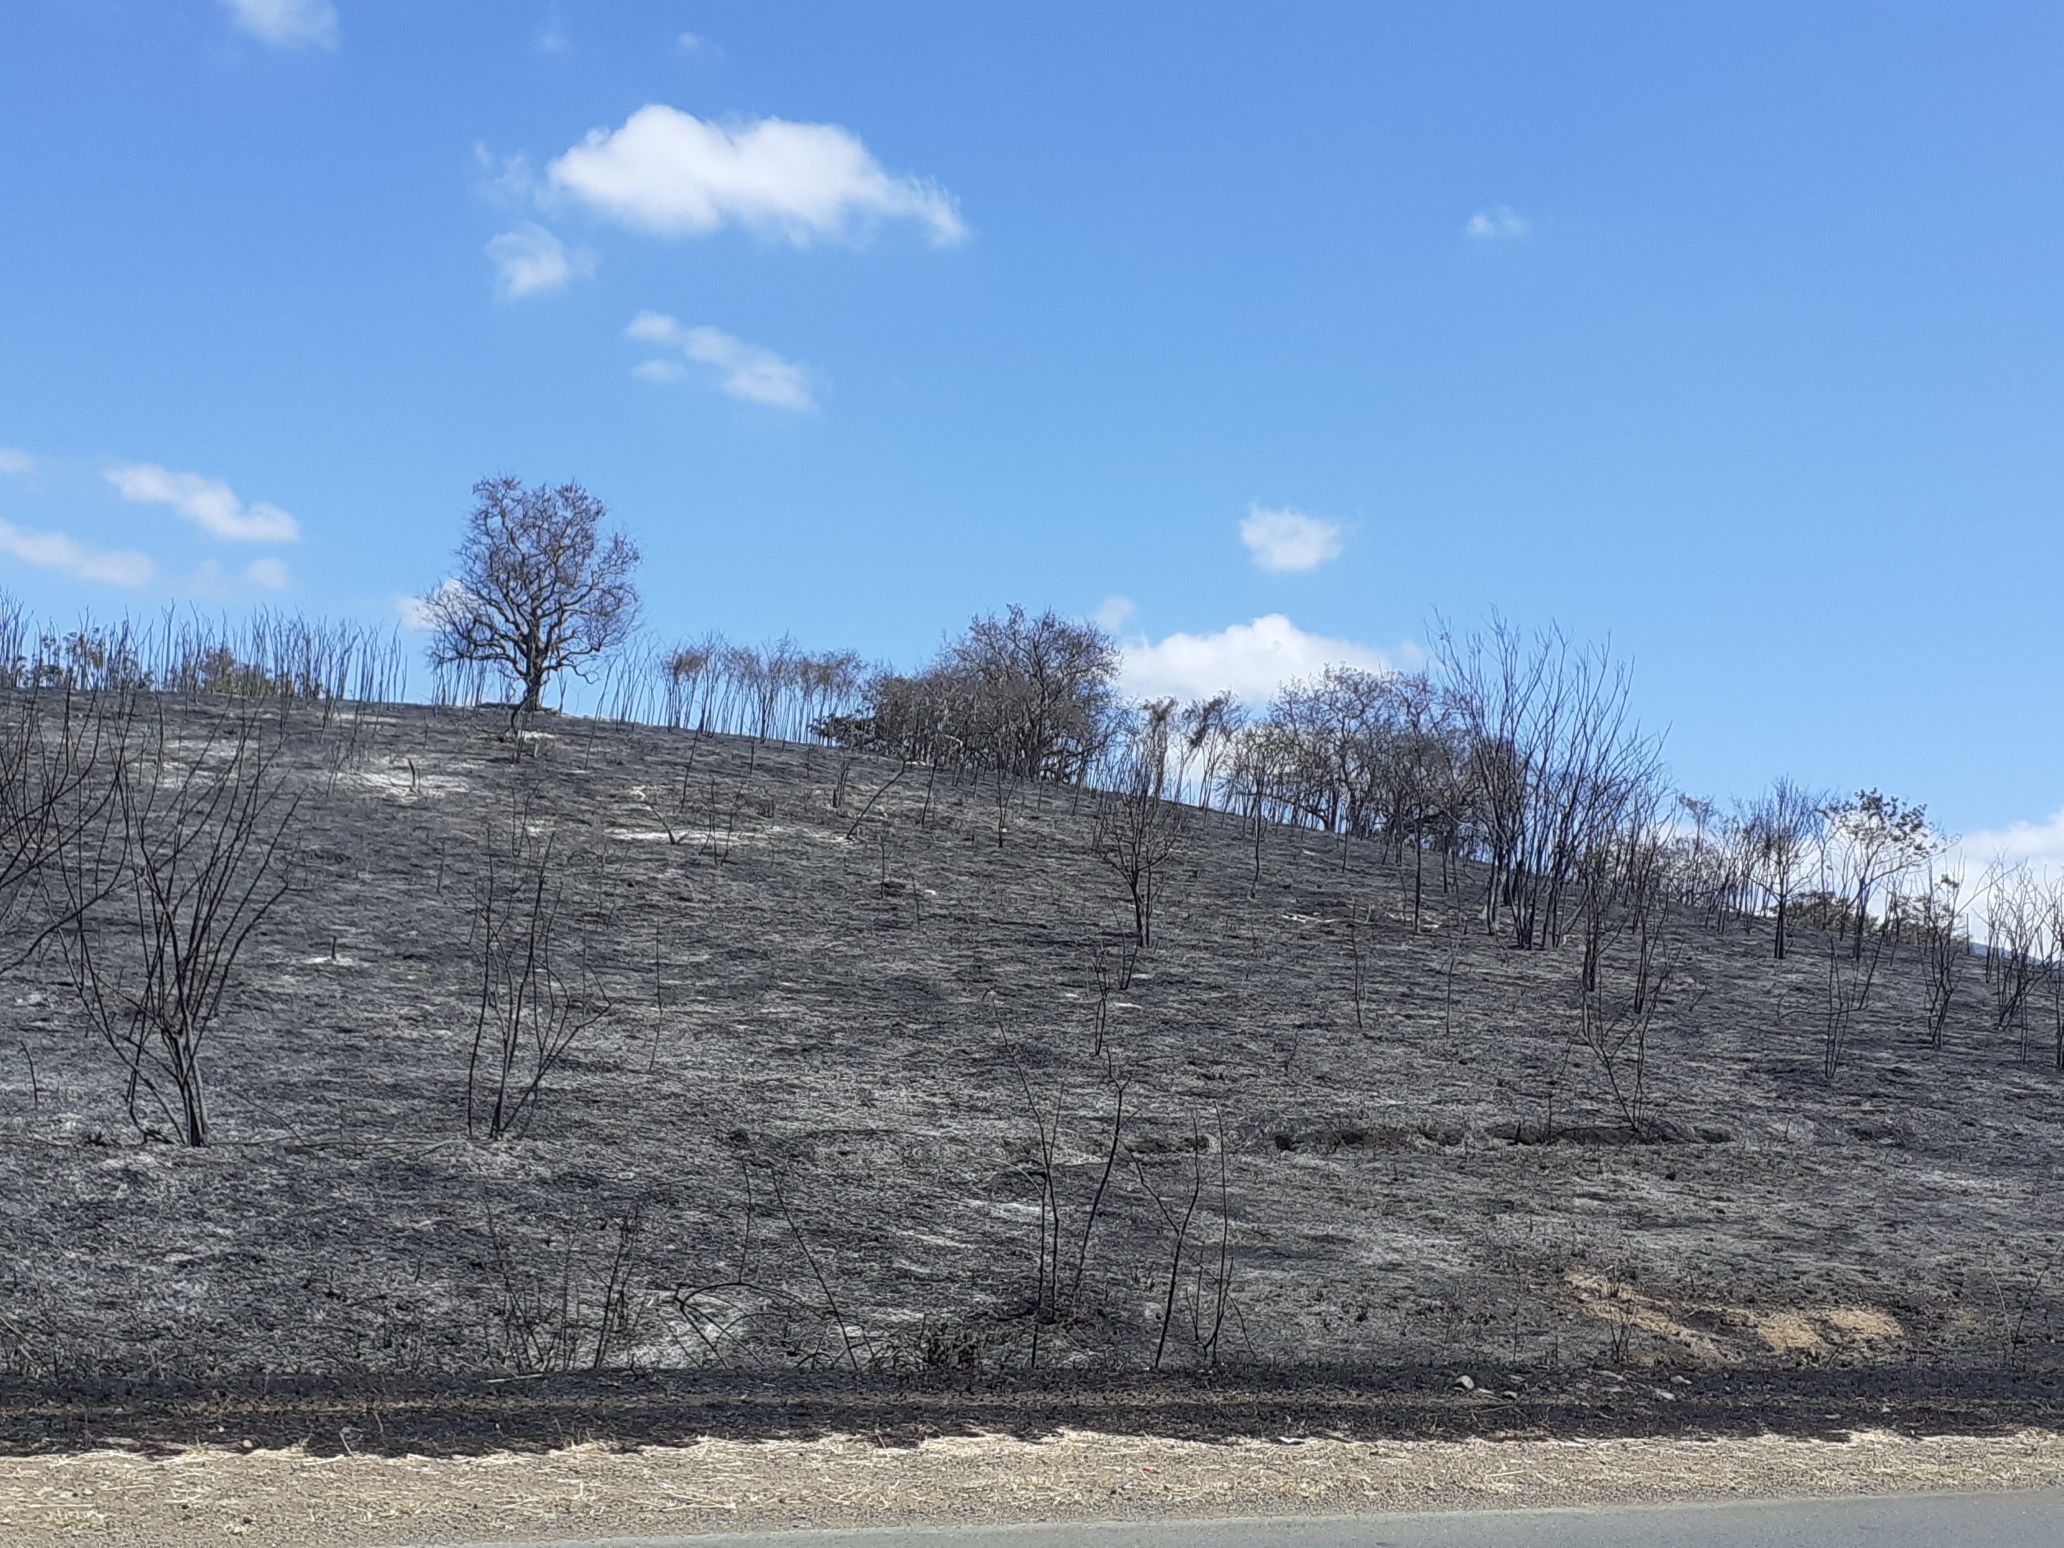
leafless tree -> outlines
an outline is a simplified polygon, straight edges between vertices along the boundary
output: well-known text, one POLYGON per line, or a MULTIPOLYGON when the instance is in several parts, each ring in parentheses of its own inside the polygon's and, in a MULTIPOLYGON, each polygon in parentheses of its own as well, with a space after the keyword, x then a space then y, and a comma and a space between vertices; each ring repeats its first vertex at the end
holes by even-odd
POLYGON ((475 505, 455 554, 455 574, 421 600, 431 622, 430 657, 434 665, 481 664, 507 672, 521 687, 520 710, 536 711, 547 681, 564 670, 585 677, 588 664, 631 639, 641 611, 632 576, 640 557, 636 546, 622 533, 605 534, 606 507, 577 484, 526 488, 513 476, 484 479, 474 486, 475 505))
POLYGON ((1472 786, 1481 802, 1489 860, 1484 916, 1487 929, 1509 916, 1516 946, 1544 948, 1562 938, 1566 896, 1585 850, 1618 825, 1628 800, 1658 776, 1659 744, 1632 720, 1629 672, 1603 648, 1580 648, 1553 629, 1528 637, 1499 620, 1487 633, 1458 636, 1444 623, 1437 626, 1436 647, 1444 693, 1466 747, 1472 786))
POLYGON ((2018 1052, 2025 1057, 2029 1038, 2028 1014, 2039 988, 2052 969, 2048 935, 2052 907, 2037 878, 2023 865, 1992 867, 1984 888, 1986 900, 1987 975, 1993 988, 1995 1030, 2016 1035, 2018 1052))
POLYGON ((1050 1109, 1034 1088, 1019 1049, 1011 1037, 1001 1007, 992 994, 986 998, 1007 1064, 1014 1074, 1035 1139, 1032 1179, 1038 1190, 1038 1233, 1036 1255, 1036 1286, 1028 1368, 1036 1372, 1044 1326, 1066 1320, 1078 1309, 1093 1238, 1122 1143, 1127 1081, 1113 1080, 1115 1097, 1103 1162, 1094 1191, 1085 1205, 1079 1239, 1067 1225, 1058 1164, 1065 1118, 1061 1095, 1055 1093, 1050 1109), (1065 1244, 1070 1239, 1076 1240, 1072 1272, 1064 1261, 1065 1244))
POLYGON ((657 666, 663 682, 663 723, 673 729, 702 729, 707 725, 709 714, 708 694, 712 668, 722 644, 712 635, 704 640, 674 645, 662 654, 657 666))
POLYGON ((2050 951, 2049 978, 2051 990, 2055 1066, 2060 1071, 2064 1071, 2064 878, 2054 878, 2051 884, 2048 902, 2048 922, 2050 951))
POLYGON ((815 729, 829 740, 854 749, 892 753, 927 763, 947 751, 979 772, 997 774, 1000 802, 1014 780, 1082 781, 1109 746, 1119 720, 1114 690, 1118 658, 1114 640, 1099 627, 1047 613, 1034 617, 1014 605, 1002 615, 975 618, 962 635, 950 640, 929 668, 913 676, 880 672, 862 690, 860 712, 823 718, 815 729))
POLYGON ((1938 852, 1943 845, 1927 824, 1925 809, 1871 789, 1828 807, 1824 817, 1831 835, 1851 852, 1845 863, 1851 882, 1846 897, 1852 908, 1852 958, 1861 959, 1873 899, 1882 887, 1893 884, 1938 852))
POLYGON ((1728 822, 1717 800, 1680 793, 1674 799, 1681 820, 1688 819, 1693 827, 1688 839, 1680 834, 1672 862, 1678 894, 1687 909, 1695 915, 1709 915, 1716 927, 1723 921, 1733 881, 1728 842, 1728 822))
POLYGON ((1268 823, 1277 812, 1293 803, 1298 771, 1298 753, 1290 734, 1271 716, 1245 727, 1230 754, 1227 781, 1230 798, 1243 812, 1251 841, 1252 865, 1249 883, 1249 899, 1257 897, 1262 868, 1263 841, 1268 823))
MULTIPOLYGON (((1190 1337, 1201 1355, 1209 1364, 1217 1365, 1226 1314, 1231 1308, 1231 1225, 1228 1159, 1223 1112, 1216 1119, 1218 1157, 1217 1200, 1219 1231, 1215 1265, 1202 1259, 1193 1271, 1189 1305, 1190 1337), (1205 1320, 1207 1307, 1211 1310, 1208 1331, 1205 1320)), ((1182 1289, 1184 1252, 1205 1191, 1204 1155, 1211 1145, 1194 1114, 1187 1148, 1190 1159, 1190 1188, 1178 1211, 1155 1186, 1139 1153, 1127 1149, 1141 1186, 1172 1236, 1168 1274, 1152 1365, 1157 1372, 1163 1364, 1182 1289)))
POLYGON ((1825 798, 1782 776, 1774 780, 1768 792, 1742 813, 1741 831, 1750 866, 1771 908, 1774 917, 1773 956, 1780 961, 1787 956, 1789 912, 1809 855, 1816 848, 1825 826, 1825 798))
POLYGON ((1086 773, 1111 736, 1118 657, 1114 639, 1100 627, 1047 612, 1035 618, 1013 605, 1003 615, 974 618, 963 636, 949 643, 944 659, 973 686, 970 747, 1018 778, 1071 781, 1086 773))
POLYGON ((1171 697, 1141 702, 1134 712, 1111 781, 1114 788, 1128 790, 1141 783, 1155 799, 1167 798, 1175 744, 1177 701, 1171 697))
POLYGON ((1176 718, 1177 735, 1174 747, 1176 761, 1178 795, 1181 799, 1188 784, 1189 768, 1194 761, 1200 765, 1195 804, 1207 806, 1217 785, 1224 760, 1244 721, 1245 713, 1231 692, 1223 692, 1204 699, 1193 700, 1181 709, 1176 718))
POLYGON ((1936 877, 1928 889, 1920 893, 1912 911, 1919 936, 1927 986, 1927 1033, 1931 1047, 1941 1049, 1955 993, 1969 959, 1970 945, 1964 920, 1963 881, 1961 874, 1945 873, 1936 877))
POLYGON ((1578 1033, 1592 1060, 1604 1090, 1632 1142, 1644 1142, 1654 1130, 1649 1081, 1651 1034, 1669 982, 1672 968, 1666 962, 1657 968, 1642 1000, 1596 991, 1580 992, 1578 1010, 1578 1033))
POLYGON ((109 819, 114 809, 135 705, 127 696, 115 691, 81 692, 62 687, 19 691, 0 699, 0 971, 20 963, 103 894, 95 889, 73 900, 60 888, 44 887, 64 853, 109 819))
POLYGON ((1135 736, 1121 760, 1113 781, 1117 788, 1097 799, 1090 845, 1092 853, 1124 883, 1132 906, 1135 944, 1143 949, 1151 945, 1155 907, 1170 865, 1188 835, 1189 809, 1159 795, 1166 763, 1166 738, 1154 734, 1158 723, 1151 720, 1135 736))
POLYGON ((502 856, 491 832, 485 844, 487 862, 475 919, 480 953, 475 1027, 467 1066, 466 1101, 468 1133, 493 1142, 522 1129, 535 1113, 548 1077, 581 1036, 607 1016, 611 1004, 578 945, 568 954, 562 937, 563 883, 556 838, 529 852, 502 856))
POLYGON ((71 923, 58 937, 76 996, 93 1028, 123 1063, 128 1114, 143 1134, 202 1147, 211 1135, 202 1062, 203 1048, 235 981, 239 958, 254 931, 287 891, 284 847, 297 803, 275 765, 277 750, 251 715, 238 715, 227 727, 215 726, 196 753, 177 750, 161 719, 149 732, 146 745, 119 764, 110 819, 78 830, 61 853, 60 866, 71 923))
POLYGON ((1580 989, 1588 994, 1599 991, 1606 954, 1624 937, 1632 938, 1631 1010, 1643 1010, 1656 969, 1671 902, 1666 873, 1668 846, 1660 812, 1665 793, 1660 784, 1651 780, 1629 793, 1619 826, 1594 839, 1586 848, 1577 866, 1577 911, 1583 921, 1580 989))
POLYGON ((1843 938, 1851 932, 1848 914, 1852 899, 1870 897, 1870 883, 1859 881, 1878 862, 1870 853, 1823 825, 1817 844, 1819 886, 1813 900, 1818 923, 1825 930, 1826 956, 1822 1020, 1823 1076, 1832 1083, 1841 1065, 1858 1018, 1868 1003, 1891 931, 1881 926, 1864 928, 1858 949, 1844 950, 1843 938))
POLYGON ((1408 841, 1412 850, 1412 902, 1414 930, 1420 926, 1423 908, 1426 846, 1430 834, 1441 842, 1444 854, 1452 854, 1471 805, 1465 757, 1442 695, 1425 673, 1393 677, 1387 684, 1395 718, 1384 756, 1384 783, 1389 803, 1383 826, 1396 855, 1408 841))

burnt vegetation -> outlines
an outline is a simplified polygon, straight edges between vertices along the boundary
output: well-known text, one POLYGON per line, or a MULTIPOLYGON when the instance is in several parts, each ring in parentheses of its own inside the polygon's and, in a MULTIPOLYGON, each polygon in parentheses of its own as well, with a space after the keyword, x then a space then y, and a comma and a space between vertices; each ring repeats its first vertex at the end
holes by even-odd
MULTIPOLYGON (((1121 701, 1114 641, 1090 624, 1017 610, 974 620, 913 674, 795 645, 625 644, 636 594, 611 591, 583 626, 482 625, 482 578, 446 590, 427 703, 411 703, 398 641, 298 619, 44 633, 0 607, 0 1370, 39 1382, 525 1374, 671 1368, 1005 1372, 1459 1364, 2055 1368, 2064 1349, 2054 1159, 2064 1098, 2064 893, 2024 871, 1957 875, 1923 808, 1877 790, 1832 797, 1785 779, 1735 805, 1676 792, 1619 659, 1551 632, 1438 630, 1426 673, 1331 669, 1266 703, 1121 701), (592 670, 586 715, 543 710, 556 669, 592 670)), ((587 545, 567 576, 628 574, 585 506, 587 545)), ((494 484, 485 511, 573 497, 494 484)), ((502 564, 504 593, 558 581, 502 564)))

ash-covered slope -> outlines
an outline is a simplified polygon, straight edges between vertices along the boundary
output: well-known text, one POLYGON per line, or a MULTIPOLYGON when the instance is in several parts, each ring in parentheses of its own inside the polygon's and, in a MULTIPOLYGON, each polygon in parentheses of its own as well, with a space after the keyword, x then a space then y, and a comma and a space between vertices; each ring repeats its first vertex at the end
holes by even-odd
MULTIPOLYGON (((287 894, 252 938, 203 1053, 213 1140, 202 1150, 138 1141, 122 1079, 50 951, 0 983, 0 1369, 45 1380, 390 1374, 701 1365, 993 1369, 1288 1364, 1820 1363, 2055 1366, 2064 1329, 2064 1077, 1993 1032, 1974 970, 1939 1051, 1928 1048, 1919 965, 1905 952, 1884 964, 1831 1081, 1822 1068, 1827 952, 1811 932, 1774 964, 1765 924, 1671 919, 1664 995, 1646 1021, 1626 1019, 1627 941, 1607 954, 1602 1005, 1622 1019, 1586 1040, 1576 945, 1523 953, 1482 930, 1472 870, 1411 920, 1411 878, 1376 845, 1270 826, 1259 840, 1240 816, 1198 812, 1161 872, 1152 946, 1128 964, 1134 912, 1120 876, 1091 853, 1094 797, 1055 787, 994 788, 816 748, 549 719, 518 760, 493 715, 402 709, 286 719, 281 765, 297 795, 287 894), (468 1068, 482 1024, 483 971, 504 1008, 519 989, 573 1040, 503 1138, 468 1133, 468 1068), (511 942, 544 938, 550 971, 512 969, 511 942)), ((177 743, 198 747, 216 710, 166 705, 177 743)), ((518 1096, 538 1022, 516 1020, 518 1096)))

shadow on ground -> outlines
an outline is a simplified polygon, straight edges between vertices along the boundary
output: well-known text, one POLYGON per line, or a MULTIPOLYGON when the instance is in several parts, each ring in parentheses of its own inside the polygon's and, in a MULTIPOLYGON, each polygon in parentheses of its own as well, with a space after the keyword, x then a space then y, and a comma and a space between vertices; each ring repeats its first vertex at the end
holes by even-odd
POLYGON ((0 1387, 0 1454, 31 1455, 114 1448, 158 1455, 192 1447, 243 1449, 301 1445, 313 1452, 440 1456, 550 1450, 576 1444, 685 1445, 706 1438, 751 1441, 873 1435, 883 1446, 908 1446, 939 1436, 1002 1435, 1034 1441, 1068 1430, 1222 1443, 1293 1438, 1393 1440, 1685 1438, 1760 1435, 1839 1439, 1855 1431, 1979 1435, 2064 1425, 2064 1375, 2055 1372, 1834 1370, 1735 1374, 1589 1371, 1515 1377, 1488 1368, 1466 1390, 1455 1370, 1279 1373, 1053 1382, 788 1376, 760 1381, 682 1376, 600 1376, 410 1385, 127 1391, 0 1387))

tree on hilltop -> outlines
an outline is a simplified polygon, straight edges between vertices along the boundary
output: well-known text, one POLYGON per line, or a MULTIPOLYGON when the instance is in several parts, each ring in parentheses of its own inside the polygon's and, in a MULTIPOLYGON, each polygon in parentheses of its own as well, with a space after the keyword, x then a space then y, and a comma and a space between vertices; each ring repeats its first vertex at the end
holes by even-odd
POLYGON ((433 664, 486 663, 501 667, 522 685, 521 710, 537 710, 545 684, 563 669, 582 677, 587 662, 625 643, 640 621, 640 599, 631 577, 641 557, 634 543, 621 533, 604 534, 607 508, 576 483, 528 488, 511 475, 480 480, 473 488, 475 505, 456 553, 455 574, 422 600, 433 631, 429 651, 433 664))

